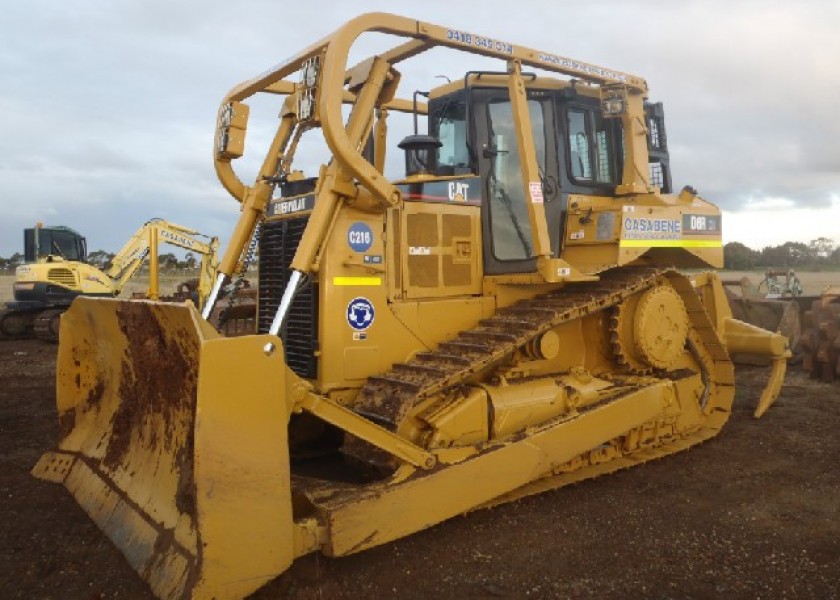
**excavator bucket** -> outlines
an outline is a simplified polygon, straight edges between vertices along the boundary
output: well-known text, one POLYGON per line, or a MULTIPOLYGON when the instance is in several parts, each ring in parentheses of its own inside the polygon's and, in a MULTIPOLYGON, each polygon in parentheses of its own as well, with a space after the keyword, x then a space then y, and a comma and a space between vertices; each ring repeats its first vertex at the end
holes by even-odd
MULTIPOLYGON (((57 372, 57 399, 61 436, 56 450, 45 453, 33 470, 36 477, 64 484, 86 512, 112 540, 159 598, 244 597, 287 568, 293 559, 294 545, 287 436, 286 369, 281 350, 265 355, 253 337, 223 338, 204 322, 192 306, 147 302, 78 298, 62 319, 57 372), (247 397, 240 386, 243 381, 249 382, 247 397)), ((282 347, 277 337, 263 336, 278 348, 282 347)))

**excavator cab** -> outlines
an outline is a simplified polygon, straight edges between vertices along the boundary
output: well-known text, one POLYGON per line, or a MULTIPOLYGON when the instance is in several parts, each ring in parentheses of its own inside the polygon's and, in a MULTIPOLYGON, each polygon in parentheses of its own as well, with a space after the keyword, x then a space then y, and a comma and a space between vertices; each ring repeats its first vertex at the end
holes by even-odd
POLYGON ((86 262, 87 256, 86 238, 70 228, 65 226, 45 227, 38 225, 37 227, 24 229, 24 254, 26 263, 34 263, 43 259, 52 260, 55 256, 70 261, 86 262))
POLYGON ((48 341, 57 340, 60 315, 81 291, 82 281, 78 274, 80 269, 85 269, 85 274, 99 272, 87 265, 87 254, 86 239, 73 229, 65 226, 45 227, 39 222, 35 227, 24 229, 24 263, 16 268, 13 290, 13 300, 0 309, 0 338, 23 338, 36 336, 48 341))
POLYGON ((710 439, 725 425, 735 396, 731 352, 748 351, 770 356, 775 365, 756 414, 766 410, 778 394, 784 373, 785 339, 733 319, 720 281, 711 273, 690 278, 672 267, 721 265, 720 210, 689 187, 671 195, 663 122, 651 143, 653 122, 662 112, 644 108, 648 84, 640 77, 467 32, 387 14, 368 14, 230 91, 220 105, 214 149, 215 171, 242 208, 202 314, 192 306, 79 298, 62 319, 57 388, 61 440, 33 469, 38 477, 64 484, 161 598, 242 598, 287 568, 295 558, 315 550, 337 557, 382 544, 477 508, 505 502, 658 458, 710 439), (499 59, 504 72, 475 72, 430 92, 426 103, 398 97, 400 65, 436 47, 499 59), (258 334, 225 339, 206 322, 229 278, 242 269, 255 246, 259 249, 258 334), (232 164, 245 154, 249 98, 257 94, 283 98, 277 126, 255 180, 246 186, 232 164), (394 182, 385 176, 389 113, 428 114, 429 129, 405 138, 407 176, 394 182), (316 173, 304 174, 294 162, 301 137, 318 134, 331 152, 316 173), (401 37, 394 47, 353 65, 347 64, 351 46, 366 31, 401 37))

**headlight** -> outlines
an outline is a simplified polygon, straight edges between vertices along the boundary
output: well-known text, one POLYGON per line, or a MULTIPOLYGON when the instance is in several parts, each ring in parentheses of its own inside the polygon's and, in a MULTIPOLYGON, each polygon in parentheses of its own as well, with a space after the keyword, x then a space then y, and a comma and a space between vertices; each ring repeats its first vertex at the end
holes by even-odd
POLYGON ((35 282, 29 282, 25 283, 14 283, 13 287, 14 291, 28 291, 33 290, 35 286, 35 282))

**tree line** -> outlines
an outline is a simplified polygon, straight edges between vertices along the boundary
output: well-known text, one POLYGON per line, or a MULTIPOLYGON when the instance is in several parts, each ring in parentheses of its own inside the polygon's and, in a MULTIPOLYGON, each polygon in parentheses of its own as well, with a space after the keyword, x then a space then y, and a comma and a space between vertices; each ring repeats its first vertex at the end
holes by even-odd
POLYGON ((767 246, 760 250, 754 250, 739 242, 731 242, 724 245, 724 268, 738 270, 749 270, 771 268, 803 268, 807 269, 840 268, 840 248, 829 238, 820 237, 808 243, 796 242, 786 242, 777 246, 767 246))
MULTIPOLYGON (((200 263, 200 258, 188 251, 181 260, 173 253, 159 254, 159 266, 162 271, 188 271, 197 269, 200 263)), ((110 266, 115 254, 102 250, 97 250, 87 254, 87 263, 92 265, 102 270, 107 270, 110 266)), ((0 257, 0 271, 5 272, 13 272, 17 266, 24 264, 24 254, 17 252, 8 258, 0 257)))

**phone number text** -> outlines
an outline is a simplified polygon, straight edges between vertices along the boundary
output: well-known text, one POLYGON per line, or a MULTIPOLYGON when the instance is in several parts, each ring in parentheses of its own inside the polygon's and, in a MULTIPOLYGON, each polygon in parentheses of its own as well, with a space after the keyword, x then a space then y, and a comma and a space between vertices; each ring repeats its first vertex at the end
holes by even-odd
POLYGON ((513 48, 512 44, 506 42, 485 37, 462 31, 450 29, 446 31, 446 39, 463 44, 509 54, 513 54, 513 48))

